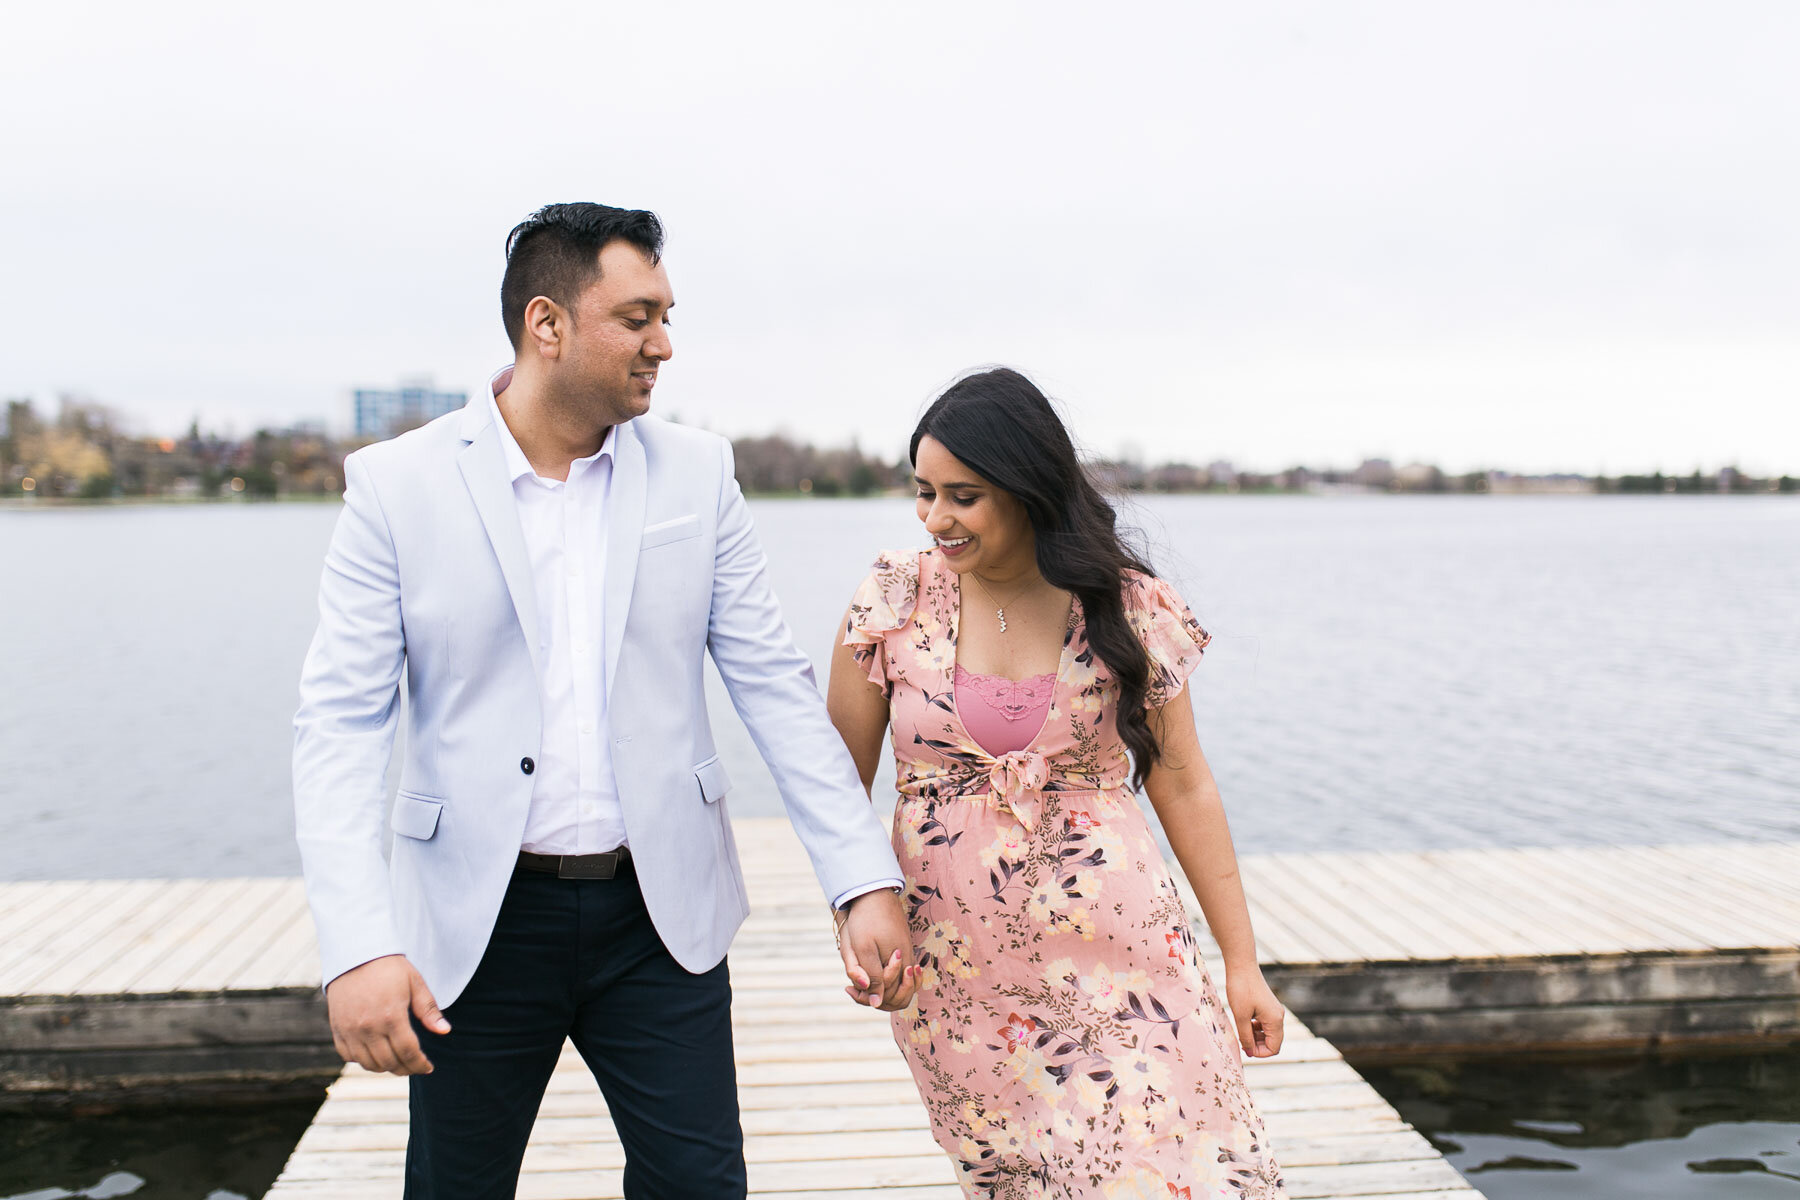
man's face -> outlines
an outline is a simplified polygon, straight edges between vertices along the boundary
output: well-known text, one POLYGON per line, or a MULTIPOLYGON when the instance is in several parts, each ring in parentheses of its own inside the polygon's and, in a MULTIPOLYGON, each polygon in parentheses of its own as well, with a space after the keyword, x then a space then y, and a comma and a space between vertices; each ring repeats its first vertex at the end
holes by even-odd
POLYGON ((567 342, 557 361, 556 389, 572 403, 610 425, 626 421, 647 412, 660 365, 672 356, 668 314, 675 302, 665 271, 629 242, 615 239, 600 250, 601 277, 576 299, 567 342))

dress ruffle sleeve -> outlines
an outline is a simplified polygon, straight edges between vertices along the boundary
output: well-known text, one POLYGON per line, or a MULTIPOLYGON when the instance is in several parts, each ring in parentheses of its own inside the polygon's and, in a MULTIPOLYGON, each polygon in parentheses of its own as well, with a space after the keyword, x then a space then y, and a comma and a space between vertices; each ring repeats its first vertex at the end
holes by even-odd
POLYGON ((918 600, 920 573, 917 551, 888 551, 880 555, 853 597, 842 642, 851 648, 854 658, 867 672, 870 681, 880 686, 891 695, 892 689, 887 669, 886 638, 911 622, 918 600))
POLYGON ((1151 671, 1145 706, 1154 709, 1162 706, 1178 695, 1199 663, 1211 636, 1197 621, 1177 591, 1163 579, 1135 573, 1128 575, 1126 608, 1130 622, 1148 652, 1151 671))

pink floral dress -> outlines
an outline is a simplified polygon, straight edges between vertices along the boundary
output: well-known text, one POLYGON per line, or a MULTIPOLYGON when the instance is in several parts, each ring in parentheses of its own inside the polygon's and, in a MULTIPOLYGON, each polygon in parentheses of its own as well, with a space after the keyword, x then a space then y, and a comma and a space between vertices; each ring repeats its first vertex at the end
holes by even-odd
MULTIPOLYGON (((953 691, 959 600, 957 577, 935 551, 884 553, 854 597, 844 641, 888 697, 900 792, 893 838, 907 877, 906 905, 924 979, 913 1008, 894 1014, 893 1029, 931 1117, 936 1139, 956 1164, 965 1195, 983 1200, 1045 1198, 1284 1200, 1286 1192, 1244 1080, 1235 1030, 1199 956, 1179 894, 1129 785, 1130 761, 1116 726, 1117 687, 1088 647, 1079 601, 1073 605, 1047 720, 1031 746, 993 758, 963 727, 953 691)), ((1128 616, 1151 656, 1153 707, 1178 694, 1209 640, 1175 591, 1160 579, 1131 573, 1124 581, 1128 616)))

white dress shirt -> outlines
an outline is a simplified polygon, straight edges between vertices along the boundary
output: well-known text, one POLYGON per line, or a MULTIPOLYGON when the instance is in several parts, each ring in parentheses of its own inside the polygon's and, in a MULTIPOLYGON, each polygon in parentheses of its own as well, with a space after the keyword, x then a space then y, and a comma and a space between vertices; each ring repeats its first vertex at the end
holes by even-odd
POLYGON ((628 842, 614 777, 608 729, 603 627, 603 584, 607 546, 605 512, 613 466, 611 430, 598 453, 571 462, 566 482, 537 476, 506 423, 494 396, 511 382, 510 367, 492 378, 489 395, 530 561, 538 611, 542 745, 538 754, 522 849, 545 854, 567 855, 603 853, 628 842))
MULTIPOLYGON (((538 476, 516 441, 495 399, 511 381, 510 366, 490 378, 489 397, 530 561, 538 611, 543 732, 521 849, 544 854, 573 855, 601 853, 629 843, 614 779, 608 727, 603 612, 607 543, 605 511, 612 476, 614 440, 610 430, 598 453, 571 462, 566 482, 538 476)), ((904 890, 900 879, 882 879, 847 890, 832 901, 840 909, 861 894, 886 888, 904 890)))

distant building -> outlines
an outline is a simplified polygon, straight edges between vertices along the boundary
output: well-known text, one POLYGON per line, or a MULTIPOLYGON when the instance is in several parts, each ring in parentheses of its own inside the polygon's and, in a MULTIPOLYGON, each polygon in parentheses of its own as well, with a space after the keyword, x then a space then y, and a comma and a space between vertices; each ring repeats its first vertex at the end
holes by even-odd
POLYGON ((354 390, 353 421, 355 435, 360 438, 385 438, 418 426, 464 406, 468 399, 467 392, 441 392, 435 390, 430 380, 404 381, 395 389, 358 389, 354 390))
POLYGON ((1389 459, 1370 458, 1364 460, 1352 474, 1353 481, 1369 489, 1386 490, 1396 483, 1396 474, 1389 459))
POLYGON ((1535 476, 1518 475, 1498 470, 1490 470, 1487 474, 1487 491, 1492 494, 1592 494, 1595 489, 1593 480, 1579 475, 1564 473, 1535 476))
POLYGON ((1415 462, 1401 467, 1394 473, 1394 482, 1400 490, 1412 492, 1432 492, 1445 490, 1444 478, 1440 469, 1433 465, 1415 462))

